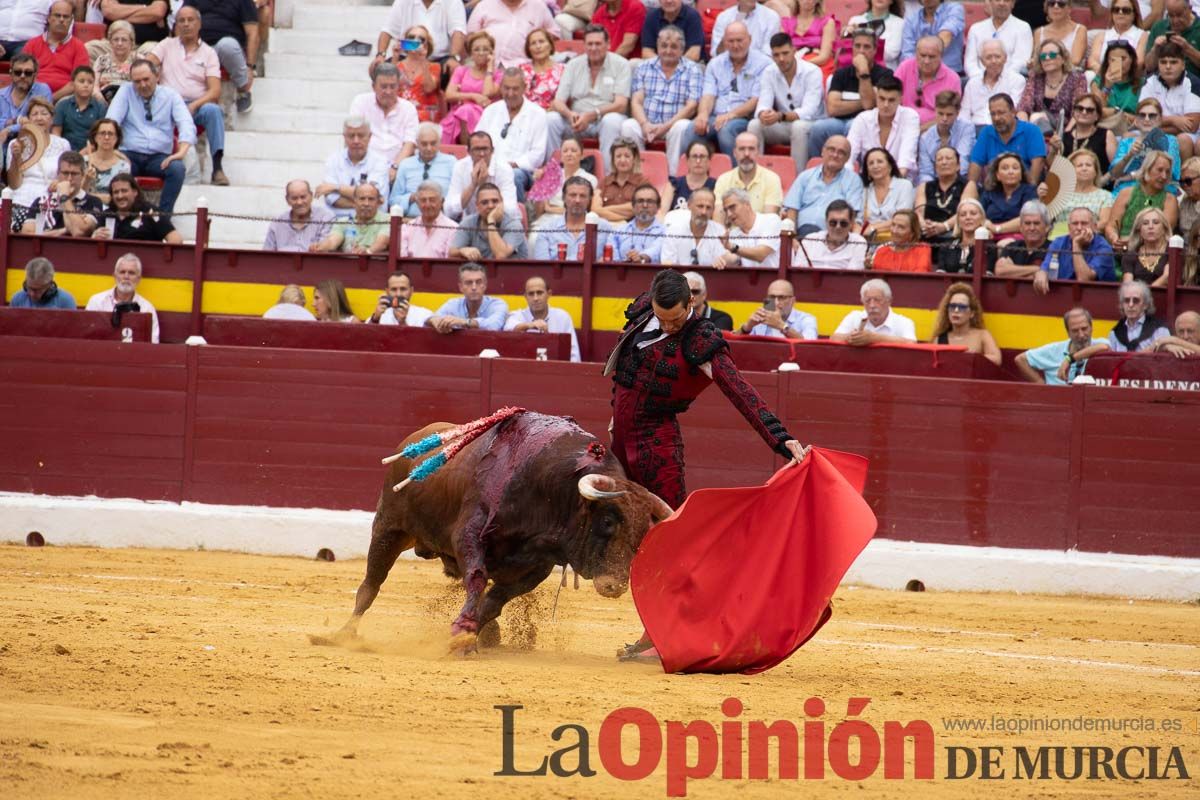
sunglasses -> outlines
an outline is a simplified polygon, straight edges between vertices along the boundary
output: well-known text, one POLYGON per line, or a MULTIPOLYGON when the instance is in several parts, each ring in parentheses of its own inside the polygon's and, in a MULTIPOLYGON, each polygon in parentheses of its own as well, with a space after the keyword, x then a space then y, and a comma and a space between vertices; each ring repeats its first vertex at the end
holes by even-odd
POLYGON ((1134 11, 1133 7, 1115 7, 1115 6, 1110 9, 1110 13, 1115 15, 1118 14, 1124 15, 1125 14, 1133 15, 1134 11))
POLYGON ((1155 120, 1160 117, 1159 113, 1155 112, 1137 112, 1137 118, 1145 120, 1155 120))
POLYGON ((949 311, 957 312, 961 312, 968 311, 970 308, 969 304, 959 303, 949 303, 947 307, 949 311))
MULTIPOLYGON (((698 254, 698 248, 692 248, 690 255, 693 265, 699 265, 698 254)), ((697 294, 699 290, 693 290, 693 294, 697 294)))
POLYGON ((831 219, 826 221, 829 228, 849 228, 851 223, 849 220, 841 219, 831 219))
POLYGON ((1087 105, 1076 105, 1072 107, 1074 111, 1082 113, 1097 113, 1098 109, 1095 107, 1087 105))
POLYGON ((737 83, 737 76, 735 75, 731 82, 731 93, 737 94, 739 91, 737 83))
POLYGON ((1056 59, 1060 57, 1060 54, 1056 51, 1049 51, 1040 53, 1038 57, 1040 61, 1046 61, 1056 59))
POLYGON ((1143 299, 1140 297, 1127 297, 1122 299, 1122 303, 1132 305, 1139 305, 1143 303, 1143 299))
POLYGON ((510 121, 504 125, 500 133, 501 138, 505 139, 509 130, 511 126, 512 122, 510 121))
POLYGON ((13 70, 9 73, 14 77, 31 77, 37 74, 35 70, 13 70))
POLYGON ((143 99, 142 102, 144 107, 145 115, 145 120, 149 122, 153 121, 153 117, 151 103, 151 99, 143 99))
MULTIPOLYGON (((693 297, 701 295, 704 291, 700 289, 691 289, 690 292, 693 297)), ((696 252, 693 250, 693 254, 696 252)))
POLYGON ((1046 5, 1049 7, 1065 8, 1068 5, 1067 0, 1047 0, 1046 5))
POLYGON ((422 180, 428 180, 430 171, 431 165, 430 163, 425 163, 423 169, 423 176, 422 180))
POLYGON ((1185 187, 1189 187, 1198 179, 1195 177, 1184 177, 1179 180, 1180 184, 1185 187))

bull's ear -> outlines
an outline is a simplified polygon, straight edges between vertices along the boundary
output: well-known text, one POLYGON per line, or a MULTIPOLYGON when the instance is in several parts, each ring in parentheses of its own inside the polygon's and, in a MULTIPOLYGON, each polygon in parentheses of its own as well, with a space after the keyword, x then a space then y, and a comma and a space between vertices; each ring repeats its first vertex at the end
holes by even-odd
POLYGON ((644 490, 649 499, 651 504, 651 513, 652 517, 656 522, 660 522, 670 517, 675 512, 662 498, 647 490, 644 490))

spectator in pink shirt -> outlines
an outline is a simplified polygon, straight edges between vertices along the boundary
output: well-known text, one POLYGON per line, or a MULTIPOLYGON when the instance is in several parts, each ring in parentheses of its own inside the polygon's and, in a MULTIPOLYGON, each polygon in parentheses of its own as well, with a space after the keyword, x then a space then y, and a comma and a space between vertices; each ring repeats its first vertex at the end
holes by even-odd
POLYGON ((198 127, 204 127, 212 162, 211 184, 222 186, 230 185, 222 168, 225 132, 223 111, 219 105, 221 86, 219 61, 215 49, 200 40, 201 14, 195 7, 185 6, 176 14, 175 37, 162 39, 146 57, 160 65, 160 83, 179 92, 198 127))
POLYGON ((561 32, 544 0, 481 0, 470 15, 467 27, 468 32, 487 30, 496 40, 496 63, 502 67, 520 66, 529 60, 525 53, 525 38, 533 29, 544 28, 554 37, 559 37, 561 32))
POLYGON ((640 50, 640 39, 646 15, 646 9, 641 0, 603 0, 597 7, 591 21, 602 26, 608 31, 611 51, 628 59, 637 57, 640 50))
POLYGON ((389 180, 394 180, 399 162, 415 153, 417 132, 420 122, 416 107, 409 101, 399 96, 400 74, 396 66, 388 63, 380 63, 374 69, 372 85, 373 91, 356 95, 350 106, 350 114, 360 116, 367 121, 371 132, 369 151, 385 160, 389 166, 389 180))
POLYGON ((902 105, 918 111, 921 132, 936 122, 936 97, 940 92, 948 90, 958 93, 961 89, 961 82, 957 74, 943 63, 942 56, 944 45, 941 39, 935 36, 925 36, 918 41, 915 55, 901 62, 896 69, 895 77, 903 84, 902 105))
POLYGON ((401 258, 421 258, 442 259, 448 257, 451 242, 458 227, 457 223, 443 213, 443 196, 441 187, 435 181, 425 181, 419 185, 415 194, 415 201, 420 211, 420 216, 402 225, 399 252, 401 258))

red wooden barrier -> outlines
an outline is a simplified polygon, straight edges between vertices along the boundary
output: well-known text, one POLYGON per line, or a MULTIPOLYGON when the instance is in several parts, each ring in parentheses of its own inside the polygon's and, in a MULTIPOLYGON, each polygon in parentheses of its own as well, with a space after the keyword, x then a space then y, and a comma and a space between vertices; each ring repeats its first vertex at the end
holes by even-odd
POLYGON ((22 336, 121 341, 124 329, 129 329, 133 341, 147 343, 151 342, 152 318, 148 313, 127 313, 122 315, 120 326, 115 328, 111 324, 112 314, 103 312, 13 308, 0 307, 0 336, 22 336))
POLYGON ((432 329, 368 324, 331 325, 304 321, 286 321, 226 316, 208 316, 204 322, 203 335, 209 344, 230 346, 317 349, 457 356, 476 356, 485 349, 494 349, 506 358, 536 358, 538 349, 546 348, 548 360, 569 360, 571 347, 569 334, 539 334, 464 330, 442 335, 432 329))
POLYGON ((828 340, 810 341, 788 341, 776 338, 742 336, 726 334, 735 360, 742 370, 769 371, 777 369, 782 362, 796 363, 802 372, 811 371, 1003 380, 1015 380, 981 355, 966 352, 962 347, 926 344, 898 345, 878 344, 867 347, 856 347, 828 340))
MULTIPOLYGON (((385 475, 377 460, 407 434, 433 420, 464 421, 510 403, 573 416, 602 438, 609 416, 610 383, 592 364, 273 348, 152 346, 0 336, 0 437, 12 446, 0 449, 0 490, 298 507, 373 508, 385 475)), ((861 453, 872 461, 867 493, 885 537, 977 545, 1122 552, 1200 557, 1193 474, 1200 429, 1185 422, 1200 414, 1200 393, 1104 388, 1060 388, 987 381, 810 372, 747 374, 800 440, 861 453)), ((683 418, 690 488, 762 482, 780 464, 717 390, 709 390, 683 418)))

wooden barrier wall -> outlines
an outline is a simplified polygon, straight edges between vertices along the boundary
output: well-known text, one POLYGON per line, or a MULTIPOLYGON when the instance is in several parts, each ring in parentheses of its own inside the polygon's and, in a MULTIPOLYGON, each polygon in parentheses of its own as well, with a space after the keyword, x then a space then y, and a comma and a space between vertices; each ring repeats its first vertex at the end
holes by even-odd
MULTIPOLYGON (((337 278, 346 285, 352 306, 361 318, 371 311, 392 270, 408 270, 418 291, 414 302, 435 309, 457 291, 458 260, 399 259, 395 246, 384 256, 222 250, 205 247, 209 222, 204 208, 197 215, 197 245, 184 245, 9 235, 3 226, 8 204, 0 205, 0 265, 7 273, 5 299, 22 286, 24 263, 36 256, 48 257, 57 267, 60 284, 84 304, 91 294, 111 288, 115 258, 128 251, 140 256, 145 268, 141 292, 158 309, 163 341, 176 343, 201 330, 205 315, 259 315, 276 302, 281 286, 293 282, 309 289, 323 279, 337 278)), ((1030 282, 986 276, 980 258, 974 275, 871 273, 791 267, 790 245, 783 248, 780 268, 695 269, 706 276, 710 302, 729 313, 739 325, 762 303, 770 280, 781 277, 794 282, 798 307, 817 316, 819 333, 827 337, 849 310, 860 307, 859 288, 867 277, 883 277, 892 285, 896 308, 915 320, 919 337, 929 339, 936 305, 949 284, 962 280, 975 286, 987 315, 987 325, 1003 349, 1021 350, 1065 338, 1061 314, 1079 304, 1094 314, 1098 333, 1105 336, 1117 319, 1117 284, 1055 281, 1047 296, 1034 294, 1030 282)), ((536 275, 546 278, 554 293, 552 303, 571 314, 579 331, 584 360, 602 360, 624 322, 622 314, 628 302, 647 288, 651 277, 661 266, 593 262, 589 248, 586 261, 548 262, 510 260, 487 263, 490 294, 504 297, 514 309, 524 304, 521 294, 526 278, 536 275)), ((1153 290, 1160 315, 1170 319, 1183 310, 1200 310, 1200 288, 1171 285, 1153 290)), ((1171 258, 1183 257, 1177 248, 1171 258)))
MULTIPOLYGON (((464 421, 509 404, 573 416, 602 439, 608 422, 611 385, 593 364, 438 356, 207 346, 148 345, 6 336, 0 345, 0 491, 277 506, 373 509, 385 475, 377 460, 410 432, 432 420, 464 421)), ((986 381, 830 373, 751 373, 747 374, 800 440, 860 453, 872 460, 866 496, 880 519, 880 536, 916 541, 1200 557, 1200 522, 1192 475, 1200 438, 1200 393, 1106 388, 1059 388, 986 381)), ((690 488, 763 482, 780 463, 714 388, 683 417, 690 488)))

